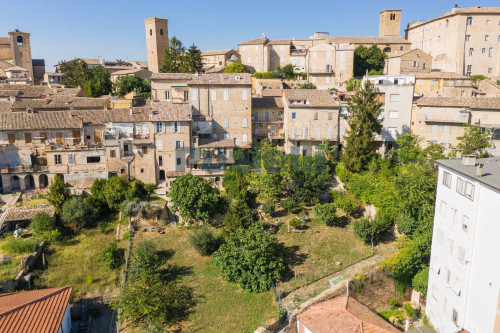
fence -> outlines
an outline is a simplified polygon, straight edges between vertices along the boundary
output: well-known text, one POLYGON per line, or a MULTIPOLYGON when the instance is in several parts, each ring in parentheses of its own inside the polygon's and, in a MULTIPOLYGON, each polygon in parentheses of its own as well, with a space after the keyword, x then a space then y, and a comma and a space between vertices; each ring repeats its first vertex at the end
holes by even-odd
MULTIPOLYGON (((123 291, 124 288, 127 280, 127 277, 129 262, 131 246, 132 234, 132 228, 131 221, 129 217, 127 217, 128 223, 128 242, 127 249, 125 255, 125 264, 122 279, 122 283, 121 290, 123 291)), ((120 310, 119 308, 118 313, 116 320, 116 332, 120 332, 120 318, 121 308, 120 310)), ((120 222, 122 215, 120 211, 120 213, 120 222)), ((110 326, 110 330, 111 332, 111 328, 110 326)))

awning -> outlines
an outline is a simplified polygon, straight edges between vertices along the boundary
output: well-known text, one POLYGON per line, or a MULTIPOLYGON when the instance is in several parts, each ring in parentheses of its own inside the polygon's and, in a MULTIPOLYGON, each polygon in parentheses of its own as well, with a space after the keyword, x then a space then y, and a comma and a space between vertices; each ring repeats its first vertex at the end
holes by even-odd
POLYGON ((187 86, 173 86, 170 88, 177 89, 186 89, 189 87, 187 86))

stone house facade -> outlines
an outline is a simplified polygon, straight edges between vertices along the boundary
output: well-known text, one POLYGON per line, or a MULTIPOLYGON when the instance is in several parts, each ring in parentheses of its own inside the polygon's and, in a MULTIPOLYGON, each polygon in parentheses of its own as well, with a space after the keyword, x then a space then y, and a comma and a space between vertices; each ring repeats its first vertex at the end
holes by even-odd
POLYGON ((384 74, 389 75, 411 74, 420 73, 430 73, 432 68, 432 57, 428 54, 422 51, 417 49, 407 51, 398 53, 398 54, 387 57, 384 70, 384 74))
POLYGON ((416 73, 415 92, 426 97, 442 96, 449 97, 473 97, 476 90, 474 87, 473 81, 470 77, 459 74, 448 72, 431 72, 429 73, 416 73))

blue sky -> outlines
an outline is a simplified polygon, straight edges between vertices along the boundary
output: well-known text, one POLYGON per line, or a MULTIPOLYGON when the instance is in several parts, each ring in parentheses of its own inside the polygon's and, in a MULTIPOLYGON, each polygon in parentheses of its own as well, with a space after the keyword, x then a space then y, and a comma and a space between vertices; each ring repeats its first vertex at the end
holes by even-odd
POLYGON ((241 1, 201 0, 147 0, 139 1, 121 0, 88 0, 84 1, 66 0, 0 0, 3 14, 0 20, 0 36, 5 36, 16 28, 31 33, 32 51, 33 58, 45 58, 47 71, 53 71, 53 65, 60 60, 78 57, 89 58, 136 60, 146 60, 144 19, 153 15, 169 19, 169 36, 177 36, 186 46, 194 43, 202 50, 233 48, 240 42, 259 37, 264 32, 270 39, 307 38, 315 31, 329 31, 331 36, 376 36, 378 32, 379 12, 386 8, 402 9, 402 31, 410 21, 430 19, 450 10, 456 2, 460 7, 477 6, 499 6, 498 0, 471 1, 425 0, 412 1, 404 0, 353 0, 349 1, 305 0, 266 0, 241 1))

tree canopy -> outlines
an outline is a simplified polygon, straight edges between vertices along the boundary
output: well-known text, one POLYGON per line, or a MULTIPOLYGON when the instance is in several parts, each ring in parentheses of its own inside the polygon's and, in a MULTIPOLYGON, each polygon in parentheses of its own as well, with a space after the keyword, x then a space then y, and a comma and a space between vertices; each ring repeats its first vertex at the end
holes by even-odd
POLYGON ((493 146, 490 140, 490 132, 487 130, 483 131, 480 126, 476 125, 466 124, 466 128, 464 134, 456 138, 460 141, 456 148, 462 151, 462 155, 467 155, 472 154, 479 158, 488 157, 488 154, 487 150, 493 146))
POLYGON ((83 86, 83 90, 88 97, 98 97, 109 94, 112 90, 112 83, 110 78, 110 74, 107 69, 102 66, 96 66, 89 70, 87 78, 83 86))
POLYGON ((201 61, 201 52, 193 43, 187 51, 182 42, 174 36, 169 39, 169 44, 165 51, 163 62, 159 72, 166 73, 188 73, 203 72, 203 65, 201 61))
POLYGON ((118 95, 122 96, 127 94, 135 89, 137 94, 144 95, 149 95, 151 91, 151 87, 147 81, 135 75, 131 75, 127 76, 121 76, 117 78, 114 84, 114 88, 118 95))
POLYGON ((222 273, 224 278, 229 281, 238 283, 242 288, 254 292, 260 292, 269 290, 271 286, 271 282, 280 280, 285 269, 284 258, 276 237, 272 233, 263 233, 263 228, 259 223, 254 223, 247 229, 239 228, 235 231, 226 235, 223 243, 219 249, 214 253, 214 258, 216 265, 222 273))
POLYGON ((66 186, 66 185, 62 177, 58 174, 56 174, 49 188, 47 200, 54 206, 56 214, 61 214, 61 209, 63 205, 67 198, 69 198, 70 193, 66 186))
POLYGON ((361 45, 356 48, 354 52, 354 76, 361 76, 365 75, 367 70, 369 71, 374 70, 378 72, 383 71, 385 64, 385 58, 387 57, 385 53, 381 51, 379 47, 374 43, 370 48, 361 45))
POLYGON ((347 132, 346 141, 343 153, 343 161, 346 167, 349 171, 358 172, 366 168, 368 161, 374 156, 376 151, 375 142, 375 135, 381 133, 382 129, 382 122, 379 118, 381 111, 382 103, 376 100, 376 93, 373 86, 367 81, 361 90, 354 95, 348 105, 349 115, 347 120, 350 128, 347 132))
POLYGON ((224 73, 245 73, 247 72, 245 68, 242 64, 242 63, 238 61, 229 65, 224 69, 224 73))
POLYGON ((183 219, 188 222, 208 222, 211 216, 218 211, 220 204, 219 190, 213 187, 211 182, 202 178, 202 177, 190 174, 186 174, 172 181, 170 195, 172 203, 172 208, 174 212, 179 212, 183 219))
POLYGON ((308 82, 304 82, 306 83, 302 83, 297 85, 297 89, 317 89, 316 85, 312 84, 314 83, 308 82))

